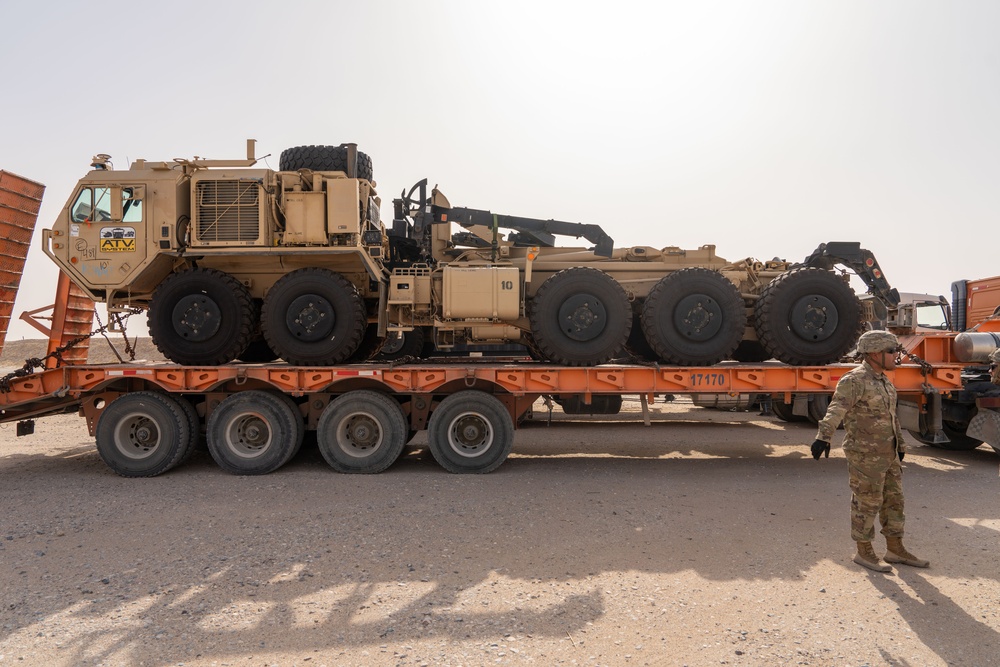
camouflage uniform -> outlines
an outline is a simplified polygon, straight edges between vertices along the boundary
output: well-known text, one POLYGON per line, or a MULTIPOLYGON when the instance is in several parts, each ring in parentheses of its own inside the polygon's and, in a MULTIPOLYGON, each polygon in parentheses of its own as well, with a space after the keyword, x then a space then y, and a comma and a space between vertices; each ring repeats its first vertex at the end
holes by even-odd
POLYGON ((989 358, 991 362, 991 380, 993 384, 1000 385, 1000 348, 992 352, 989 358))
POLYGON ((905 452, 905 446, 896 413, 896 390, 885 375, 866 362, 845 374, 839 381, 825 417, 819 424, 816 440, 829 442, 842 421, 846 432, 843 448, 849 464, 850 486, 853 492, 851 525, 852 539, 858 542, 870 542, 874 536, 874 519, 878 516, 882 527, 881 532, 887 537, 902 537, 904 524, 904 505, 900 463, 897 452, 905 452))

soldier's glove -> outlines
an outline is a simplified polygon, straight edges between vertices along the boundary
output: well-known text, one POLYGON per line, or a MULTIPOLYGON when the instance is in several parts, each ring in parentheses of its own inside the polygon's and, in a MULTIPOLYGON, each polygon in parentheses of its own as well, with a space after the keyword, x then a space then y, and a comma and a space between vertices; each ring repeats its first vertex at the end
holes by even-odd
POLYGON ((905 452, 902 450, 897 450, 898 457, 901 463, 904 460, 905 452))
POLYGON ((820 456, 825 453, 825 457, 829 458, 830 449, 831 447, 829 443, 816 439, 811 446, 811 452, 814 459, 819 460, 820 456))

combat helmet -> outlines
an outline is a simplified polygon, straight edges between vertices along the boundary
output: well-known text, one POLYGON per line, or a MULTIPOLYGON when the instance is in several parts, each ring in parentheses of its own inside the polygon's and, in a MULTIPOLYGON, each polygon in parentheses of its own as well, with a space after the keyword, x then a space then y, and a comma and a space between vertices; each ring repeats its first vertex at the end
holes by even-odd
POLYGON ((894 352, 899 346, 899 341, 895 335, 886 331, 879 330, 865 332, 859 339, 857 345, 857 353, 862 354, 884 352, 894 352))

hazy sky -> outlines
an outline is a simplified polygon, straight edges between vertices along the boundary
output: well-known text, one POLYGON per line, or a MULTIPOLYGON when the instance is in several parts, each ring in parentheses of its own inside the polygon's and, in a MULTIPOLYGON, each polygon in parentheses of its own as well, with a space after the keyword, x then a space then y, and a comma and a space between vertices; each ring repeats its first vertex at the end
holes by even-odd
MULTIPOLYGON (((1000 275, 997 226, 1000 198, 1000 3, 947 1, 563 2, 218 2, 48 2, 42 12, 32 3, 0 0, 2 84, 0 115, 0 167, 48 185, 38 227, 49 227, 96 152, 110 153, 118 169, 137 158, 160 160, 182 157, 240 158, 250 137, 273 169, 283 147, 354 142, 371 155, 384 204, 425 175, 456 204, 518 215, 601 224, 620 245, 696 247, 715 243, 720 257, 801 260, 822 241, 857 240, 877 255, 891 283, 902 291, 948 293, 952 280, 1000 275)), ((52 303, 57 269, 36 247, 30 256, 14 315, 52 303)), ((39 335, 13 320, 10 339, 39 335)))

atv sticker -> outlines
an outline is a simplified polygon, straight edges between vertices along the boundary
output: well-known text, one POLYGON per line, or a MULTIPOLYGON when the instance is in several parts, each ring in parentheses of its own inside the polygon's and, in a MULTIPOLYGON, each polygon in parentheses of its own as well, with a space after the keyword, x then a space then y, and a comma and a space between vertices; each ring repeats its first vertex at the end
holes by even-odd
POLYGON ((102 252, 134 252, 136 249, 136 233, 134 228, 130 227, 104 227, 100 229, 100 248, 102 252))

